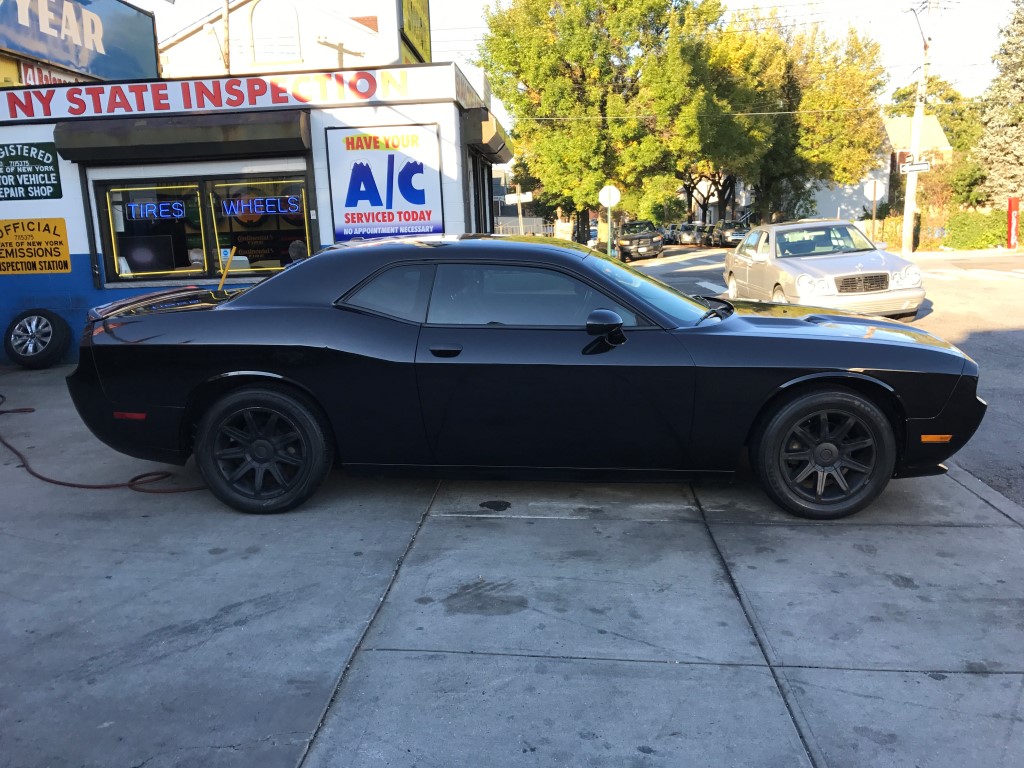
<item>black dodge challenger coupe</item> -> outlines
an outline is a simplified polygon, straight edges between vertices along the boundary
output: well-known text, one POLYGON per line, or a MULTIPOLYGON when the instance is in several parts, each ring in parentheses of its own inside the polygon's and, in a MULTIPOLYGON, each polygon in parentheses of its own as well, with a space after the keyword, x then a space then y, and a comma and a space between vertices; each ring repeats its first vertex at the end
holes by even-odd
POLYGON ((452 473, 651 479, 731 472, 746 449, 759 480, 772 500, 795 515, 815 519, 836 519, 868 506, 892 478, 932 474, 975 433, 987 406, 977 395, 978 365, 935 335, 897 322, 808 307, 690 297, 583 246, 532 239, 469 237, 417 241, 393 240, 327 250, 248 289, 229 293, 185 287, 93 308, 81 342, 80 363, 67 382, 78 412, 95 435, 120 452, 146 459, 183 464, 192 453, 210 490, 224 503, 245 512, 267 513, 291 510, 313 495, 335 462, 350 470, 423 469, 452 473))

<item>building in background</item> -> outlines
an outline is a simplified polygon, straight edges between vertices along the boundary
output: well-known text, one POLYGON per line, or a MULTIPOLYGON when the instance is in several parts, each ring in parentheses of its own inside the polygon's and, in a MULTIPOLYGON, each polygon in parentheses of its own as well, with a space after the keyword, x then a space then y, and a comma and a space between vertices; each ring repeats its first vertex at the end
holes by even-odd
POLYGON ((406 64, 428 63, 432 61, 429 19, 429 0, 350 0, 340 3, 335 0, 233 0, 229 6, 226 26, 223 9, 216 10, 162 41, 160 47, 162 76, 171 78, 229 74, 312 71, 347 68, 370 68, 406 64), (225 32, 229 45, 224 46, 225 32))
POLYGON ((64 83, 152 78, 159 76, 154 15, 117 0, 9 0, 0 4, 0 87, 35 86, 64 83))

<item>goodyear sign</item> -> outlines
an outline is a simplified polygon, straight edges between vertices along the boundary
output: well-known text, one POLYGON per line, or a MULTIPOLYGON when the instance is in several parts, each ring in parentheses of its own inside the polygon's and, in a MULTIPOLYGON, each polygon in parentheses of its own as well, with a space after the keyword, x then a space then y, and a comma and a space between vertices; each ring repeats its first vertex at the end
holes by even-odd
POLYGON ((0 220, 0 275, 69 273, 71 269, 70 257, 65 219, 60 218, 0 220))
POLYGON ((0 49, 99 79, 112 80, 158 77, 157 50, 154 15, 118 0, 0 0, 0 49))
POLYGON ((21 200, 58 199, 62 197, 61 185, 55 145, 52 141, 47 143, 22 143, 0 144, 0 200, 21 200))

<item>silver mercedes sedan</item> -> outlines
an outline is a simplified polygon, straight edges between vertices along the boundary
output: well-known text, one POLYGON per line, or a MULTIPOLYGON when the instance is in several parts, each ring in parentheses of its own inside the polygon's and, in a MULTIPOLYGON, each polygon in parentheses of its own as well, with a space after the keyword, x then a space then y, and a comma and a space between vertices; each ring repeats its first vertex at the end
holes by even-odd
POLYGON ((893 316, 915 315, 925 296, 921 272, 912 262, 883 250, 885 244, 873 244, 852 222, 837 220, 802 220, 793 222, 759 226, 751 230, 737 247, 726 254, 724 275, 729 297, 825 307, 867 314, 893 316))

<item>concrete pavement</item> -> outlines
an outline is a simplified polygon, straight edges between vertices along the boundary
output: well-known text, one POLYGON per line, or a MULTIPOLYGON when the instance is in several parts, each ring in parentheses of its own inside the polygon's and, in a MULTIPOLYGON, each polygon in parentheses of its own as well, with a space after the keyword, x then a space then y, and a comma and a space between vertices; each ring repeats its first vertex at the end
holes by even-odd
MULTIPOLYGON (((838 523, 812 524, 779 513, 746 476, 731 483, 609 484, 356 479, 336 474, 310 503, 294 513, 269 517, 239 515, 202 492, 150 496, 126 490, 86 491, 41 484, 0 447, 0 766, 354 766, 878 766, 1015 766, 1024 763, 1024 511, 966 473, 894 482, 871 509, 838 523)), ((35 407, 34 414, 0 416, 0 432, 46 474, 90 483, 117 482, 155 466, 115 454, 93 438, 78 421, 64 388, 65 367, 40 372, 0 369, 4 408, 35 407)), ((199 479, 189 464, 170 485, 189 486, 199 479)))

